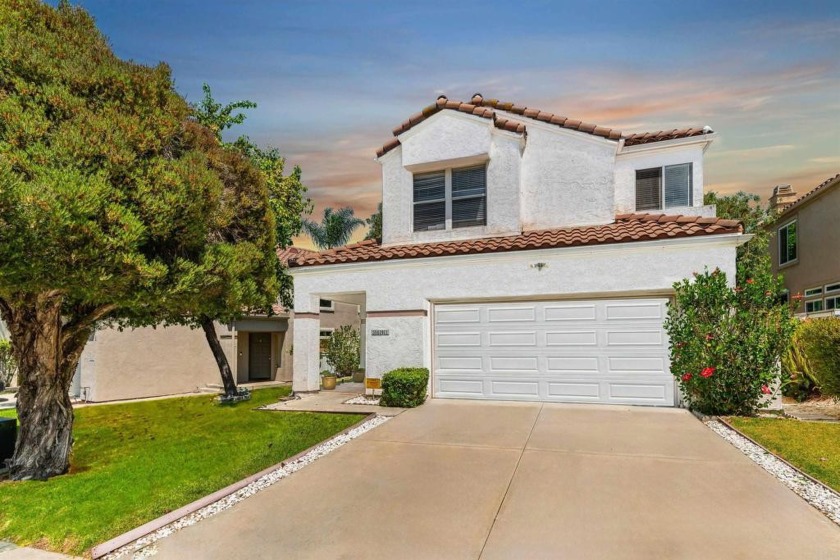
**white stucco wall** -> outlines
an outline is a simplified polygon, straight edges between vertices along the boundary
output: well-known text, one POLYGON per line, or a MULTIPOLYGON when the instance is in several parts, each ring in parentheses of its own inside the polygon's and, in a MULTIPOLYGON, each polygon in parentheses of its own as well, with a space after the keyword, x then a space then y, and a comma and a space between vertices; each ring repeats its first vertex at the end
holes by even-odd
MULTIPOLYGON (((670 294, 674 283, 706 267, 719 268, 734 280, 736 246, 743 236, 723 235, 711 237, 586 247, 391 261, 310 267, 291 269, 295 279, 295 312, 317 312, 317 294, 344 292, 365 292, 367 312, 411 310, 429 310, 433 303, 450 301, 614 297, 627 295, 670 294), (535 263, 546 263, 542 269, 534 268, 535 263)), ((417 365, 430 366, 430 318, 414 316, 376 317, 369 315, 366 322, 367 375, 377 376, 395 367, 417 365), (396 336, 372 337, 369 333, 376 328, 388 328, 396 336)), ((317 373, 299 353, 303 351, 316 352, 316 342, 295 336, 295 383, 317 373)))
POLYGON ((583 133, 566 131, 555 126, 556 130, 529 124, 527 144, 522 160, 521 198, 522 202, 522 230, 536 230, 570 226, 611 223, 614 219, 614 197, 613 180, 616 143, 583 133))

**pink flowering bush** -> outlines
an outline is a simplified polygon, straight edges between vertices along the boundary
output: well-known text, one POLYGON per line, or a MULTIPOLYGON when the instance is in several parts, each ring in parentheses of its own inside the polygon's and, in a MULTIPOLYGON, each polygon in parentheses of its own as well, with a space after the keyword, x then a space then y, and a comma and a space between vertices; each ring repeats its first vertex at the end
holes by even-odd
POLYGON ((778 384, 780 357, 787 349, 795 324, 789 305, 781 302, 779 295, 782 290, 781 280, 769 273, 746 279, 743 286, 729 287, 725 273, 715 269, 675 284, 675 301, 669 305, 666 327, 671 343, 671 369, 690 407, 704 414, 729 415, 751 415, 768 404, 767 397, 778 384))

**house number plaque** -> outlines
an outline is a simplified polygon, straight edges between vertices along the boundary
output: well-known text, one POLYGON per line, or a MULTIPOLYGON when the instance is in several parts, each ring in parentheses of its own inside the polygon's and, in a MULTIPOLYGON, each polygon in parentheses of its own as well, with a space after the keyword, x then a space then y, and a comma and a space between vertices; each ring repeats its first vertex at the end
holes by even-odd
POLYGON ((371 336, 389 336, 389 330, 387 329, 372 329, 371 332, 371 336))

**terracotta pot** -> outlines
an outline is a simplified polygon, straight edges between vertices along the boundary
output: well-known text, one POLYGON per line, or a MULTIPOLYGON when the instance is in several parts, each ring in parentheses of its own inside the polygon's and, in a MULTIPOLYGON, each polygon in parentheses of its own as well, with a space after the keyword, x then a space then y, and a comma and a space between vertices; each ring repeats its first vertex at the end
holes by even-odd
POLYGON ((336 383, 337 379, 336 376, 322 376, 322 389, 327 390, 334 390, 336 387, 336 383))

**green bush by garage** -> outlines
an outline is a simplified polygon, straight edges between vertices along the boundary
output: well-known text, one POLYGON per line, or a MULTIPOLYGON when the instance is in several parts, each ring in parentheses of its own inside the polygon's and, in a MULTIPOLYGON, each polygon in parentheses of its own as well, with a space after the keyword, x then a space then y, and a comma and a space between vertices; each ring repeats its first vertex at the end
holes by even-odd
POLYGON ((382 380, 382 393, 380 405, 385 406, 411 408, 421 405, 426 399, 429 376, 429 370, 425 368, 400 368, 384 373, 382 380))

